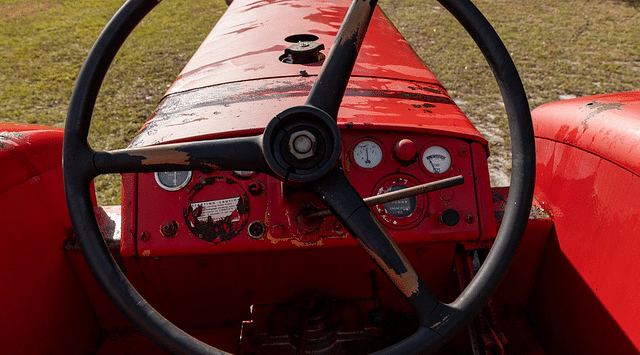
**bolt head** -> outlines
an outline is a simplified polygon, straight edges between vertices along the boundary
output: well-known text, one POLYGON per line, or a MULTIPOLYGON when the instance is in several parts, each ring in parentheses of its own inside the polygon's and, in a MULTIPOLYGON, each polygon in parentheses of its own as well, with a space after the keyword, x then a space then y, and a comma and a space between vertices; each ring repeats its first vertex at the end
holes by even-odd
POLYGON ((306 130, 302 130, 291 134, 289 141, 289 150, 291 154, 299 160, 302 160, 314 156, 315 152, 316 137, 310 132, 306 130))

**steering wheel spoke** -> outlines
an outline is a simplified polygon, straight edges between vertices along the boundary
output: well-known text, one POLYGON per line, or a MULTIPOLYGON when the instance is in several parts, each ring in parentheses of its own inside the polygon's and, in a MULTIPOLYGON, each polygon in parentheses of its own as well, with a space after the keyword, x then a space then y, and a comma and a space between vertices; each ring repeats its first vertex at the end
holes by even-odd
POLYGON ((272 174, 271 170, 265 160, 262 151, 262 136, 253 136, 251 137, 232 138, 183 143, 177 143, 138 148, 123 149, 105 152, 96 152, 93 161, 98 174, 144 172, 171 171, 200 170, 252 170, 272 174))
POLYGON ((306 104, 321 109, 330 115, 336 121, 339 108, 353 68, 370 21, 378 0, 359 0, 353 1, 344 19, 317 79, 306 100, 306 104))
POLYGON ((358 243, 388 277, 395 286, 403 295, 418 314, 422 324, 426 324, 429 316, 440 302, 434 296, 414 269, 397 245, 382 226, 345 176, 343 170, 339 168, 317 182, 312 183, 310 187, 314 194, 321 199, 345 227, 358 243))

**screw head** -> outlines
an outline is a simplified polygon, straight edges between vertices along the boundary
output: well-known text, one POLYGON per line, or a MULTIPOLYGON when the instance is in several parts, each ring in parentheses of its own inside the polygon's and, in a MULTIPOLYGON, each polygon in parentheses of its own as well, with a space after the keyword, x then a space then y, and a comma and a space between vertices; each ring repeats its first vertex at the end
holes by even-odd
POLYGON ((284 232, 284 226, 281 224, 279 223, 272 226, 272 234, 277 235, 282 235, 284 232))
POLYGON ((141 241, 143 241, 145 242, 150 240, 150 233, 145 231, 141 233, 140 237, 141 241))
POLYGON ((463 146, 461 146, 458 151, 458 155, 461 157, 465 157, 467 156, 469 152, 467 148, 463 146))

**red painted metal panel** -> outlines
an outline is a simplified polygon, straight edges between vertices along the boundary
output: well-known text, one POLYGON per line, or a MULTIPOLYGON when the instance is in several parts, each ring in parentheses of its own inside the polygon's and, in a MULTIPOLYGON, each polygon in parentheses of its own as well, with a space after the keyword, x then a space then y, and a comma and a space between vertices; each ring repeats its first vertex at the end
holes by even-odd
POLYGON ((495 238, 497 232, 496 227, 496 219, 493 208, 487 208, 493 205, 492 190, 491 191, 489 172, 487 162, 487 153, 485 147, 475 142, 470 144, 470 152, 466 153, 463 151, 458 152, 459 155, 471 154, 473 165, 473 175, 476 192, 478 208, 478 215, 474 218, 477 218, 480 226, 480 239, 490 239, 495 238))
MULTIPOLYGON (((267 1, 259 2, 247 0, 235 0, 194 55, 170 89, 168 94, 227 83, 269 78, 296 77, 302 68, 311 76, 317 75, 322 63, 304 64, 286 64, 279 60, 285 49, 294 43, 284 41, 286 37, 299 34, 311 34, 319 38, 316 42, 324 44, 326 54, 330 50, 334 38, 350 4, 349 0, 312 2, 301 0, 267 1)), ((375 12, 354 69, 353 76, 359 76, 398 79, 402 80, 438 83, 419 58, 382 12, 378 8, 375 12)))
MULTIPOLYGON (((349 5, 349 1, 308 3, 301 0, 291 0, 259 3, 239 0, 234 2, 171 87, 157 111, 132 142, 132 146, 148 145, 213 137, 261 133, 270 119, 285 109, 303 103, 320 69, 320 63, 306 64, 285 64, 278 59, 284 52, 285 47, 292 44, 285 41, 286 36, 301 34, 315 35, 329 49, 342 19, 349 5), (284 17, 297 19, 287 22, 284 17)), ((444 134, 476 141, 486 146, 486 141, 458 108, 435 77, 425 66, 381 11, 377 10, 368 31, 341 107, 338 119, 339 125, 385 130, 391 128, 416 132, 444 134)))
POLYGON ((527 225, 521 244, 515 257, 509 269, 494 296, 494 301, 498 306, 512 310, 520 310, 525 308, 529 300, 533 285, 535 279, 540 265, 540 261, 547 245, 548 240, 553 228, 553 223, 551 219, 530 219, 527 225))
POLYGON ((619 165, 636 173, 640 173, 640 117, 640 91, 591 96, 542 105, 533 111, 535 116, 534 125, 536 137, 545 138, 571 145, 603 157, 619 165))
MULTIPOLYGON (((173 322, 186 329, 208 327, 237 327, 242 321, 250 319, 250 305, 255 304, 274 304, 291 302, 301 295, 312 291, 321 292, 337 300, 368 299, 373 295, 369 271, 377 271, 380 296, 384 307, 400 312, 410 312, 410 308, 402 296, 359 246, 344 248, 300 248, 292 250, 141 259, 129 258, 121 259, 122 266, 133 285, 156 309, 173 322)), ((401 245, 401 249, 426 283, 441 300, 451 302, 456 295, 457 288, 451 268, 455 243, 413 243, 401 245)), ((88 269, 80 252, 70 251, 68 255, 93 307, 103 329, 111 331, 131 326, 112 305, 99 287, 88 269)))
POLYGON ((45 127, 25 125, 0 124, 0 169, 2 176, 0 183, 0 215, 3 222, 2 239, 3 252, 0 261, 0 293, 2 321, 0 327, 2 338, 1 352, 8 354, 88 354, 94 350, 99 340, 100 330, 81 286, 64 253, 63 244, 72 231, 64 196, 61 164, 62 130, 45 127))
MULTIPOLYGON (((599 354, 604 353, 637 354, 640 347, 640 286, 640 270, 637 266, 637 258, 640 253, 640 226, 637 215, 640 210, 640 177, 615 163, 620 159, 619 153, 633 151, 637 141, 626 140, 608 145, 615 145, 615 151, 610 152, 612 158, 608 159, 590 152, 602 146, 584 138, 592 133, 595 140, 607 141, 609 129, 599 125, 598 117, 591 117, 588 129, 580 128, 581 134, 570 138, 570 133, 559 133, 555 137, 559 142, 548 139, 537 139, 537 181, 535 195, 537 200, 554 219, 555 233, 546 250, 531 300, 531 315, 535 324, 545 331, 540 334, 552 354, 568 353, 599 354), (600 136, 595 132, 598 125, 600 136), (582 145, 577 147, 568 144, 582 145)), ((534 115, 537 125, 550 124, 548 118, 539 116, 548 112, 551 106, 543 110, 535 110, 534 115)), ((619 128, 629 118, 624 116, 619 119, 609 116, 606 125, 619 128)), ((558 121, 557 125, 565 128, 564 121, 558 121)), ((547 125, 545 135, 554 128, 547 125)))
POLYGON ((0 174, 0 193, 5 191, 35 176, 44 171, 60 166, 62 161, 61 154, 61 143, 62 129, 42 126, 8 123, 0 123, 0 158, 3 167, 2 172, 12 172, 0 174))
MULTIPOLYGON (((122 223, 125 231, 138 231, 135 235, 123 233, 123 245, 127 245, 127 256, 134 249, 128 246, 136 244, 139 257, 159 257, 196 254, 271 251, 307 248, 355 247, 355 242, 332 217, 312 223, 302 223, 299 216, 307 208, 324 208, 321 202, 310 194, 295 190, 285 191, 281 182, 263 174, 244 179, 229 172, 195 172, 191 183, 181 190, 173 192, 161 190, 152 174, 138 174, 137 203, 126 202, 127 206, 137 206, 137 222, 132 218, 122 223), (210 241, 199 240, 193 227, 189 227, 195 220, 187 215, 189 206, 200 203, 218 204, 227 198, 246 196, 248 213, 232 224, 238 231, 228 240, 224 237, 210 241), (263 223, 267 230, 263 237, 251 238, 247 231, 248 224, 257 221, 263 223), (179 229, 177 235, 168 237, 162 236, 162 226, 174 220, 179 229), (252 184, 261 186, 259 194, 249 193, 252 184), (142 238, 143 231, 149 238, 142 238)), ((410 226, 402 227, 403 220, 390 219, 387 229, 397 243, 459 241, 477 240, 480 236, 480 215, 488 236, 495 234, 492 204, 486 168, 486 155, 480 143, 472 150, 468 142, 449 137, 402 132, 386 132, 366 130, 346 129, 342 133, 344 170, 362 197, 377 195, 384 182, 390 179, 406 177, 419 184, 459 175, 464 175, 465 184, 424 195, 423 210, 412 214, 413 221, 410 226), (445 147, 452 156, 453 164, 449 171, 437 176, 429 175, 423 167, 421 157, 408 162, 398 161, 393 152, 396 143, 404 138, 413 141, 419 154, 429 146, 438 145, 445 147), (365 138, 374 139, 382 146, 383 160, 379 169, 357 169, 351 159, 355 144, 365 138), (455 209, 460 215, 460 222, 454 226, 444 225, 439 219, 446 209, 455 209), (485 174, 473 170, 485 168, 485 174), (484 197, 476 201, 477 194, 484 197)), ((126 186, 126 199, 132 201, 130 187, 126 186)), ((123 213, 129 213, 130 208, 123 208, 123 213)), ((219 223, 216 227, 224 227, 219 223)))
MULTIPOLYGON (((131 146, 139 146, 206 138, 260 134, 275 115, 290 107, 303 104, 313 83, 313 78, 297 77, 281 79, 267 79, 209 87, 167 97, 132 142, 131 146)), ((369 78, 352 78, 342 103, 337 122, 341 128, 387 130, 391 129, 445 135, 476 141, 486 146, 486 141, 456 105, 444 90, 435 85, 420 83, 369 78)))
POLYGON ((121 203, 121 211, 125 211, 121 215, 121 237, 120 252, 123 257, 131 257, 137 255, 136 244, 137 229, 138 197, 138 174, 122 174, 122 180, 121 203))

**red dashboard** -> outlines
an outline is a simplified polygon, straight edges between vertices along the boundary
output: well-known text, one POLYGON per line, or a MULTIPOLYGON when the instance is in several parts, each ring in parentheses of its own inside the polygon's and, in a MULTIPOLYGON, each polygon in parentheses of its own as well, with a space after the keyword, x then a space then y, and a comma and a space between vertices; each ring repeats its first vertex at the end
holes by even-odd
MULTIPOLYGON (((325 208, 318 198, 298 187, 288 186, 268 175, 247 171, 179 172, 127 174, 123 186, 123 231, 122 249, 123 254, 150 257, 295 249, 303 247, 337 247, 356 245, 344 228, 332 216, 309 221, 309 214, 325 208)), ((456 176, 463 176, 464 184, 373 206, 371 210, 397 243, 463 241, 471 241, 494 236, 495 229, 490 188, 488 182, 485 149, 481 144, 444 136, 370 130, 356 130, 342 129, 343 165, 346 175, 363 198, 456 176)))

